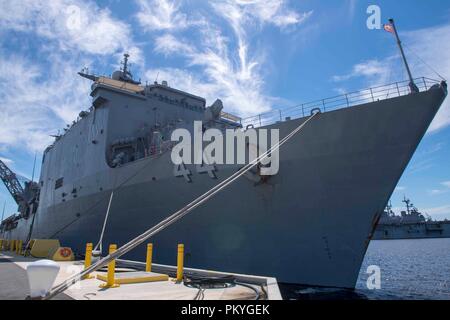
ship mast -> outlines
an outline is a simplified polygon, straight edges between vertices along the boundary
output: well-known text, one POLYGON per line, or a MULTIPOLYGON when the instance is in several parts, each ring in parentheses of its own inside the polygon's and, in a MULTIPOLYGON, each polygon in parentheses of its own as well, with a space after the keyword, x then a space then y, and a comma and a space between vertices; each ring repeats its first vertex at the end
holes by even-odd
POLYGON ((127 71, 128 67, 128 59, 130 55, 127 53, 125 53, 124 56, 124 61, 122 63, 123 67, 122 72, 125 74, 123 75, 127 75, 128 69, 127 71))
POLYGON ((403 202, 406 204, 406 207, 408 215, 410 214, 411 210, 412 204, 409 203, 411 202, 409 198, 408 200, 406 197, 406 195, 402 201, 403 202))
POLYGON ((411 92, 411 93, 415 93, 420 92, 418 88, 415 84, 406 57, 403 49, 402 44, 395 25, 394 19, 390 18, 392 19, 389 19, 389 22, 392 26, 397 42, 401 55, 407 71, 409 79, 409 85, 411 92))

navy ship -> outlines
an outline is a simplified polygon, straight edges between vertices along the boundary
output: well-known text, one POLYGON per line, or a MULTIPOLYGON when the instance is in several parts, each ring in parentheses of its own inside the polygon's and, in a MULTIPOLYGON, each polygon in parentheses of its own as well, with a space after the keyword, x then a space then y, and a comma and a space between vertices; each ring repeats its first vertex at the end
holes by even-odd
POLYGON ((381 217, 373 237, 373 240, 384 240, 407 239, 436 238, 450 238, 450 221, 446 220, 440 221, 434 221, 425 213, 421 213, 413 204, 410 200, 405 197, 402 201, 405 203, 406 211, 401 211, 401 215, 396 215, 392 208, 391 204, 388 205, 381 217))
MULTIPOLYGON (((281 139, 307 121, 312 113, 321 112, 280 149, 278 174, 264 177, 258 170, 240 178, 227 188, 151 240, 155 245, 154 261, 174 265, 176 243, 185 243, 185 264, 189 267, 276 277, 280 282, 329 287, 354 288, 366 250, 391 195, 414 152, 447 95, 447 83, 425 78, 413 79, 350 93, 244 119, 223 111, 222 101, 218 100, 208 106, 204 98, 172 87, 167 82, 143 84, 133 79, 125 57, 123 67, 109 77, 80 72, 80 76, 92 82, 91 93, 92 105, 80 113, 78 118, 44 151, 39 180, 22 187, 11 170, 2 164, 1 177, 19 206, 19 212, 4 220, 0 228, 0 238, 28 240, 55 237, 81 255, 87 242, 115 243, 121 246, 239 170, 243 165, 216 164, 207 168, 192 165, 174 166, 170 156, 173 143, 169 138, 176 128, 185 128, 192 132, 193 121, 202 121, 205 128, 230 129, 278 129, 281 139)), ((126 258, 141 260, 146 249, 141 246, 127 254, 126 258)))

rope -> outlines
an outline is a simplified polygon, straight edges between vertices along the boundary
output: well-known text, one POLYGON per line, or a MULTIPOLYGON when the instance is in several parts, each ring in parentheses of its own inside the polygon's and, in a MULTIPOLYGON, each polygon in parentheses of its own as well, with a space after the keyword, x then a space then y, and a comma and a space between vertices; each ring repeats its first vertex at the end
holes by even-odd
POLYGON ((308 123, 320 113, 318 112, 313 114, 278 143, 267 151, 240 169, 235 173, 181 209, 177 211, 165 219, 142 234, 133 239, 112 253, 93 264, 78 274, 73 276, 52 289, 44 299, 50 299, 63 292, 71 286, 82 279, 82 277, 103 267, 112 261, 120 257, 141 244, 152 236, 158 233, 183 217, 194 209, 204 203, 238 179, 273 152, 277 150, 295 135, 308 123))
POLYGON ((439 74, 435 69, 421 58, 412 48, 405 44, 403 45, 410 51, 423 63, 430 69, 439 77, 442 79, 440 80, 446 81, 446 79, 439 74))
POLYGON ((102 242, 106 226, 109 215, 110 210, 112 201, 114 194, 114 188, 113 191, 111 193, 109 201, 107 210, 104 221, 100 237, 98 242, 93 250, 93 251, 97 251, 99 249, 101 256, 102 250, 102 242))

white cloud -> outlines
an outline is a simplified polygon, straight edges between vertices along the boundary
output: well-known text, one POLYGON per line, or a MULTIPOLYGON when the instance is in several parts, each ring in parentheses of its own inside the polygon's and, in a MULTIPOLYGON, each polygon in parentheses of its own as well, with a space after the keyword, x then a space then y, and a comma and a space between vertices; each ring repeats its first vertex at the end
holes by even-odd
MULTIPOLYGON (((444 25, 401 33, 406 54, 414 77, 420 77, 424 76, 433 79, 440 80, 438 75, 431 69, 433 69, 440 73, 444 78, 449 79, 450 75, 450 57, 447 52, 450 52, 450 24, 444 25)), ((406 74, 402 62, 398 60, 398 56, 392 56, 384 59, 375 59, 356 64, 350 73, 345 75, 335 76, 331 79, 335 81, 345 81, 350 79, 359 77, 371 86, 387 84, 402 75, 404 81, 406 74)), ((430 126, 429 132, 434 132, 450 125, 450 99, 446 100, 430 126)))
POLYGON ((184 29, 189 25, 185 14, 179 12, 179 5, 176 1, 162 0, 137 0, 139 11, 136 15, 141 26, 147 31, 169 30, 184 29))
POLYGON ((428 191, 429 194, 434 196, 436 195, 440 195, 448 192, 448 190, 437 189, 433 189, 428 191))
POLYGON ((9 166, 15 162, 13 160, 8 158, 0 157, 0 160, 5 163, 5 164, 9 166))
MULTIPOLYGON (((260 23, 274 24, 276 26, 281 28, 302 23, 305 20, 312 15, 312 11, 301 13, 295 11, 289 8, 284 0, 237 0, 231 1, 225 1, 226 7, 222 8, 226 10, 233 7, 238 8, 242 15, 243 16, 247 15, 258 19, 260 23)), ((218 4, 220 10, 222 6, 218 4)))
MULTIPOLYGON (((450 77, 450 57, 447 52, 450 52, 450 24, 423 29, 402 34, 404 41, 407 45, 406 52, 412 62, 412 67, 413 71, 416 76, 424 76, 439 80, 439 77, 429 68, 431 67, 448 80, 450 77), (426 66, 420 59, 426 62, 430 67, 426 66)), ((450 99, 446 100, 429 128, 431 132, 439 130, 450 125, 450 99)))
POLYGON ((442 185, 448 188, 450 188, 450 181, 445 181, 441 183, 442 185))
POLYGON ((131 30, 127 24, 113 18, 108 9, 101 9, 93 2, 78 0, 60 0, 48 1, 24 0, 18 1, 0 0, 0 29, 5 30, 13 30, 22 32, 33 33, 40 37, 57 42, 60 50, 74 50, 99 55, 108 55, 124 49, 129 50, 133 49, 131 30))
MULTIPOLYGON (((197 23, 187 22, 191 17, 182 13, 179 5, 165 0, 163 7, 171 10, 162 10, 160 4, 146 11, 147 15, 145 20, 141 15, 140 23, 145 30, 150 31, 157 29, 155 23, 147 24, 162 14, 166 19, 164 25, 165 34, 155 34, 155 51, 168 56, 175 56, 184 59, 191 71, 183 71, 179 69, 170 69, 150 70, 154 77, 158 71, 168 79, 174 86, 206 97, 210 104, 217 98, 222 99, 227 110, 238 113, 242 116, 251 115, 269 110, 274 98, 265 93, 264 87, 265 83, 261 67, 264 62, 264 55, 263 51, 253 52, 248 39, 250 30, 254 31, 255 24, 259 27, 259 32, 264 25, 271 24, 283 29, 287 26, 297 25, 303 22, 311 13, 301 14, 289 9, 284 1, 278 0, 264 2, 255 0, 247 1, 214 1, 210 3, 213 11, 206 15, 195 14, 197 23), (233 40, 225 32, 222 26, 219 30, 217 17, 226 21, 233 32, 233 40), (189 37, 183 37, 179 30, 189 27, 189 37), (170 70, 174 75, 168 74, 170 70)), ((141 6, 143 1, 138 1, 141 6)))
POLYGON ((11 39, 15 41, 2 42, 0 66, 0 106, 3 116, 0 120, 0 150, 7 150, 11 148, 26 149, 31 152, 43 150, 52 140, 49 134, 55 134, 67 124, 75 120, 79 112, 90 107, 89 82, 79 77, 76 73, 84 66, 89 66, 95 62, 106 65, 104 56, 119 56, 125 51, 132 53, 132 63, 143 65, 142 51, 133 42, 130 25, 114 18, 108 9, 102 9, 92 1, 72 0, 37 1, 33 0, 13 1, 0 0, 0 32, 3 39, 11 39), (33 51, 24 55, 13 47, 19 42, 34 48, 33 51))
POLYGON ((395 189, 395 191, 399 192, 407 190, 406 189, 406 187, 401 186, 397 186, 395 189))
POLYGON ((423 209, 422 211, 430 215, 433 219, 438 220, 444 219, 445 218, 450 219, 450 205, 444 205, 444 206, 428 208, 423 209))
POLYGON ((81 109, 86 109, 90 106, 89 91, 89 86, 76 75, 76 70, 70 62, 54 59, 50 72, 54 76, 44 79, 44 74, 48 71, 23 58, 9 56, 0 60, 0 105, 3 115, 0 119, 0 146, 23 147, 30 151, 42 151, 52 140, 49 134, 56 133, 57 128, 62 128, 65 124, 74 120, 81 109), (11 77, 12 73, 21 77, 11 77))
POLYGON ((387 84, 389 80, 389 76, 392 68, 391 63, 392 58, 384 60, 377 60, 375 59, 362 62, 357 64, 353 66, 352 70, 349 74, 343 75, 339 75, 333 76, 332 80, 337 82, 349 80, 353 78, 364 78, 369 81, 371 86, 383 84, 387 84))

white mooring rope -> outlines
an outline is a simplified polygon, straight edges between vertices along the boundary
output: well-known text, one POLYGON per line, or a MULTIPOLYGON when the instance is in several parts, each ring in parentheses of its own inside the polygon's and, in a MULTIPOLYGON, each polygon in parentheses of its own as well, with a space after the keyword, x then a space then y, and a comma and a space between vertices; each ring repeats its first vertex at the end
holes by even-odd
POLYGON ((105 266, 113 260, 117 259, 131 250, 138 246, 151 237, 169 226, 205 202, 232 183, 251 169, 258 163, 269 156, 273 151, 277 150, 295 135, 310 121, 321 112, 314 113, 306 120, 285 137, 277 144, 245 166, 229 177, 181 209, 177 211, 165 219, 142 234, 133 239, 112 253, 93 264, 78 274, 73 276, 50 290, 46 297, 44 297, 45 300, 50 299, 63 292, 71 286, 82 279, 86 275, 95 271, 105 266))

